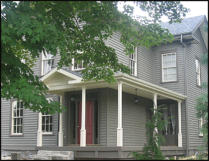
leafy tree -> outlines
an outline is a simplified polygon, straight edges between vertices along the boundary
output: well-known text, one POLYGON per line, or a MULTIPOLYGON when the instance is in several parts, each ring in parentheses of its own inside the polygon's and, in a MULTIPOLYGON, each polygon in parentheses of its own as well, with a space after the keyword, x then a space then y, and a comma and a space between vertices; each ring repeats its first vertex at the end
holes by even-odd
POLYGON ((162 131, 163 131, 165 126, 163 126, 167 123, 166 121, 162 119, 162 111, 161 113, 162 107, 161 110, 159 105, 159 109, 153 110, 153 114, 151 120, 148 120, 146 124, 146 129, 147 143, 143 148, 143 149, 142 153, 134 152, 133 155, 135 159, 140 160, 164 160, 165 158, 162 153, 160 149, 160 145, 165 141, 163 135, 162 136, 162 131), (157 133, 156 131, 157 128, 157 133))
POLYGON ((105 81, 114 82, 114 73, 118 71, 129 73, 129 68, 119 63, 114 49, 105 45, 104 41, 115 32, 121 32, 121 41, 125 47, 125 53, 129 54, 134 52, 134 47, 139 45, 149 47, 173 41, 173 36, 166 30, 161 28, 157 23, 163 15, 168 16, 172 22, 179 21, 188 10, 181 5, 180 2, 137 2, 138 6, 149 13, 149 15, 154 16, 154 20, 149 20, 145 18, 137 19, 133 19, 133 7, 125 6, 125 10, 122 13, 117 10, 117 2, 88 1, 84 2, 78 1, 75 2, 71 1, 62 2, 50 1, 43 2, 39 1, 20 1, 18 4, 13 1, 2 1, 1 15, 2 21, 1 25, 2 31, 1 51, 2 55, 1 67, 2 71, 1 76, 1 89, 2 97, 8 99, 15 98, 23 101, 24 107, 36 111, 54 113, 61 110, 58 102, 48 102, 44 97, 47 93, 47 88, 31 70, 34 60, 36 60, 41 52, 45 51, 53 55, 60 54, 61 58, 58 64, 59 69, 63 66, 70 66, 74 57, 78 62, 83 60, 86 67, 82 72, 84 80, 97 80, 104 79, 105 81), (83 54, 77 54, 79 51, 83 51, 83 54), (25 64, 20 60, 25 59, 25 64))
MULTIPOLYGON (((197 109, 197 116, 200 120, 201 117, 203 120, 203 125, 201 131, 202 131, 204 140, 206 147, 208 146, 208 90, 204 90, 206 91, 200 95, 197 100, 196 111, 197 109)), ((208 55, 207 53, 202 55, 202 61, 201 61, 204 65, 208 66, 208 55)), ((203 82, 203 88, 204 88, 208 89, 208 85, 207 82, 203 82)))

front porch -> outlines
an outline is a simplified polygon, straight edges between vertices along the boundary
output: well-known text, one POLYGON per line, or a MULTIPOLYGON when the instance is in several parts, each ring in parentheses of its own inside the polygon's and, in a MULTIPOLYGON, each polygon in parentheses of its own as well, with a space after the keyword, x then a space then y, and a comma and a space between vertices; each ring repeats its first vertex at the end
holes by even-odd
MULTIPOLYGON (((127 147, 117 147, 97 146, 93 145, 95 146, 80 147, 79 145, 73 145, 71 146, 56 147, 50 146, 38 147, 37 150, 41 150, 58 151, 73 151, 74 153, 75 160, 78 159, 132 159, 132 152, 141 152, 143 147, 139 146, 127 147)), ((185 155, 185 149, 183 148, 178 147, 174 146, 162 146, 161 149, 163 153, 164 156, 181 156, 185 155)))
POLYGON ((109 84, 103 81, 94 82, 94 81, 83 82, 80 77, 62 69, 60 70, 54 69, 42 78, 42 80, 49 88, 49 93, 60 95, 60 103, 63 103, 67 107, 67 111, 59 114, 59 124, 58 147, 43 147, 41 139, 42 137, 40 131, 38 131, 37 144, 38 148, 67 149, 72 149, 80 156, 85 155, 91 155, 98 158, 104 154, 112 154, 106 156, 116 157, 127 156, 128 153, 135 151, 140 151, 146 142, 146 130, 145 126, 146 122, 150 117, 149 112, 149 108, 158 108, 159 105, 173 105, 174 110, 172 110, 176 119, 171 121, 173 122, 164 133, 167 138, 166 147, 161 147, 165 154, 169 151, 173 153, 177 152, 181 154, 185 151, 182 147, 181 116, 182 118, 181 110, 182 101, 187 97, 177 93, 158 86, 127 75, 121 74, 116 75, 117 83, 109 84), (169 144, 168 140, 173 140, 169 144), (59 80, 56 75, 60 78, 59 80))

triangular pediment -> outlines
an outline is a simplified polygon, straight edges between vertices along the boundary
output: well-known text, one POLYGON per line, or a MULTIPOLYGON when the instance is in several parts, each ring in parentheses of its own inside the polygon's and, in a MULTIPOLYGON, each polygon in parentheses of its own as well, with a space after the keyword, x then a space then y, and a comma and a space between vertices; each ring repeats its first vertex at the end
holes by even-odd
POLYGON ((82 79, 82 78, 72 73, 70 73, 70 72, 63 69, 58 69, 56 68, 52 70, 41 78, 40 80, 44 82, 47 87, 50 88, 59 86, 68 85, 68 81, 69 82, 81 81, 82 79))

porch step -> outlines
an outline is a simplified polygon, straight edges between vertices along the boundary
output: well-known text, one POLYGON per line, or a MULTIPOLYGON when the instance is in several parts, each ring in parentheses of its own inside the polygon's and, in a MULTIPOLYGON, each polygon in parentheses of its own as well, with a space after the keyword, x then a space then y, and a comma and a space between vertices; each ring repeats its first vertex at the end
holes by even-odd
POLYGON ((40 150, 36 153, 38 154, 33 158, 40 160, 74 160, 74 152, 72 151, 54 151, 44 150, 40 150))

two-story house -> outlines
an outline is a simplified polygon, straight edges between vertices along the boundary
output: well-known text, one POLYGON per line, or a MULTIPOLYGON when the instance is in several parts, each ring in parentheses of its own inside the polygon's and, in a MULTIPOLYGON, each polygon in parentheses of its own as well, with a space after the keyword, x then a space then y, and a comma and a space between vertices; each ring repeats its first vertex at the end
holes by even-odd
POLYGON ((65 105, 67 109, 61 113, 53 115, 45 113, 39 113, 24 109, 21 103, 14 100, 1 100, 1 148, 4 152, 23 151, 37 152, 39 150, 62 151, 71 151, 75 152, 75 158, 127 158, 131 157, 129 154, 134 151, 141 151, 147 139, 146 132, 146 123, 151 117, 151 109, 156 108, 164 108, 163 115, 163 119, 168 121, 163 132, 166 141, 161 148, 165 155, 190 155, 194 153, 203 142, 202 134, 200 131, 202 121, 196 117, 196 99, 204 90, 201 86, 202 82, 207 82, 208 70, 206 66, 200 64, 200 59, 202 54, 208 52, 208 40, 207 33, 204 29, 204 25, 208 23, 205 16, 196 16, 198 17, 186 18, 180 23, 169 24, 165 22, 161 24, 163 28, 167 28, 175 37, 175 42, 148 49, 144 47, 137 47, 134 54, 127 56, 124 52, 124 47, 120 42, 120 33, 114 33, 112 37, 107 40, 106 44, 115 49, 120 62, 130 67, 131 71, 130 75, 116 72, 115 77, 118 82, 110 84, 104 81, 89 81, 83 82, 81 71, 83 68, 83 64, 76 64, 76 60, 73 60, 73 66, 60 69, 54 68, 59 60, 59 55, 53 57, 49 54, 45 57, 42 53, 33 68, 34 71, 49 88, 49 92, 48 99, 54 99, 65 105))

